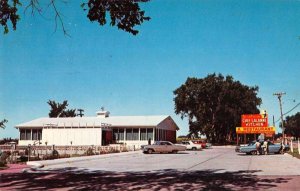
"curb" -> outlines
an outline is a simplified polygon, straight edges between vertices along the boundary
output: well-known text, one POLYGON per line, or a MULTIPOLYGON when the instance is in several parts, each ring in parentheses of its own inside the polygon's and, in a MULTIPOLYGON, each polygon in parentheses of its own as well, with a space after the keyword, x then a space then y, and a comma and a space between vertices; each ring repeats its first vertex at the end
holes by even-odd
POLYGON ((100 159, 120 156, 121 155, 130 154, 130 155, 140 151, 129 151, 131 152, 114 153, 98 155, 88 156, 77 157, 69 158, 64 158, 51 160, 37 161, 30 161, 25 164, 32 166, 31 167, 32 169, 36 169, 45 167, 46 166, 56 165, 59 164, 76 162, 81 161, 87 161, 100 159))
POLYGON ((38 162, 34 161, 30 161, 26 163, 27 165, 32 166, 37 168, 41 168, 45 166, 44 165, 38 162))
POLYGON ((233 145, 224 145, 220 146, 212 146, 215 148, 235 148, 237 146, 233 145))

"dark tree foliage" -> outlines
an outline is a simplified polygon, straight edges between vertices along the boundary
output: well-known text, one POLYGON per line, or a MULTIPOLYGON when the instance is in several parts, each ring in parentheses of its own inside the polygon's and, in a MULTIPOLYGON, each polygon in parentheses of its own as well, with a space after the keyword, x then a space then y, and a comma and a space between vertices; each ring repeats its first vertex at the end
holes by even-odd
POLYGON ((76 111, 76 109, 68 109, 64 111, 62 115, 62 117, 76 117, 77 116, 76 111))
MULTIPOLYGON (((134 29, 137 25, 141 25, 145 21, 149 21, 150 17, 145 16, 145 11, 140 9, 140 4, 151 0, 86 0, 81 5, 84 11, 88 10, 87 15, 88 19, 93 22, 96 21, 102 26, 107 23, 107 12, 111 16, 109 17, 111 26, 116 26, 120 29, 130 33, 134 35, 138 34, 138 30, 134 29)), ((9 32, 8 27, 8 21, 10 20, 12 24, 14 30, 16 30, 17 23, 20 18, 18 14, 18 6, 22 6, 19 0, 0 0, 0 18, 1 24, 4 28, 4 32, 5 34, 9 32)), ((54 13, 54 17, 56 25, 55 30, 58 22, 60 24, 64 34, 68 35, 62 18, 62 14, 57 5, 59 1, 53 0, 48 0, 49 3, 46 9, 51 8, 54 13)), ((25 5, 25 10, 30 9, 33 16, 35 11, 36 12, 43 16, 43 8, 41 7, 40 0, 23 0, 25 5)))
POLYGON ((12 142, 18 143, 19 140, 14 138, 8 137, 10 138, 5 138, 1 140, 0 141, 0 145, 1 145, 12 142))
POLYGON ((235 136, 235 128, 240 125, 241 114, 259 113, 258 107, 261 103, 261 99, 257 97, 258 87, 249 87, 240 83, 239 81, 234 81, 233 76, 225 76, 221 75, 211 74, 202 79, 194 78, 188 78, 184 84, 174 91, 175 111, 176 114, 180 114, 182 118, 187 117, 189 121, 189 127, 190 135, 194 135, 196 137, 200 134, 206 135, 209 140, 213 142, 222 143, 229 141, 235 136))
POLYGON ((49 100, 47 103, 49 104, 51 108, 49 113, 49 117, 53 118, 60 117, 76 117, 76 112, 75 114, 76 109, 66 109, 68 105, 68 104, 67 100, 64 100, 63 103, 56 103, 55 101, 49 100))
POLYGON ((5 124, 6 122, 7 124, 8 120, 4 119, 1 121, 0 122, 0 128, 4 128, 3 129, 6 127, 5 124))
POLYGON ((285 133, 295 137, 300 137, 300 112, 297 112, 295 115, 291 116, 287 116, 284 124, 285 129, 285 133))
POLYGON ((138 30, 132 29, 137 25, 141 25, 146 19, 146 21, 150 20, 150 17, 145 16, 145 11, 141 10, 138 3, 141 2, 146 2, 150 0, 88 0, 88 2, 81 5, 84 9, 88 8, 88 12, 87 17, 92 21, 96 21, 101 25, 105 25, 107 21, 106 18, 107 11, 110 15, 110 26, 116 26, 120 29, 133 34, 134 35, 138 34, 138 30))
POLYGON ((19 6, 21 5, 19 1, 20 0, 0 0, 0 22, 1 24, 4 28, 4 34, 8 33, 9 31, 8 26, 8 22, 10 21, 14 30, 16 30, 17 21, 21 18, 19 16, 17 13, 17 6, 19 6))

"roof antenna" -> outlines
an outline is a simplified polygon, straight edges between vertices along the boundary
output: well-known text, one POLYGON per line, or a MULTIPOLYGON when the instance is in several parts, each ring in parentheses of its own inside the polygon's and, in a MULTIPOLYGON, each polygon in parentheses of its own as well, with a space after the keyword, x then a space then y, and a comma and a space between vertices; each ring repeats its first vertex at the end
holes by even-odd
POLYGON ((79 116, 81 117, 84 116, 83 112, 85 111, 82 109, 78 109, 76 110, 80 113, 76 115, 79 116))

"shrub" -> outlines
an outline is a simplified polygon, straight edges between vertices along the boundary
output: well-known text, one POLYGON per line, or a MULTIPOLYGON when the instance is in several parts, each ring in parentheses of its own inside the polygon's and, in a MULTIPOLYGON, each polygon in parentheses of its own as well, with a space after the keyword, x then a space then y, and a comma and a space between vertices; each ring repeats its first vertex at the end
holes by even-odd
POLYGON ((85 155, 89 156, 94 155, 95 155, 95 154, 92 148, 88 148, 85 153, 85 155))
POLYGON ((53 150, 52 153, 51 153, 54 158, 59 158, 59 152, 57 150, 53 150))
POLYGON ((28 161, 28 157, 24 155, 22 155, 19 159, 20 162, 24 162, 28 161))
POLYGON ((7 151, 3 152, 2 153, 0 156, 0 162, 3 164, 1 165, 6 165, 7 163, 7 159, 10 155, 10 152, 5 152, 7 151))
POLYGON ((6 167, 6 163, 5 163, 1 161, 0 162, 0 167, 6 167))

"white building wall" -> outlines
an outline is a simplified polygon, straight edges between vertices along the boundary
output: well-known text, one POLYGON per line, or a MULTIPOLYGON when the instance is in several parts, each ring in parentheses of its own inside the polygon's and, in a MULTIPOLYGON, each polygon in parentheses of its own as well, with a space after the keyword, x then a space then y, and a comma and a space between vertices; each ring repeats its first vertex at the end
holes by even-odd
MULTIPOLYGON (((62 145, 71 145, 71 141, 72 141, 72 145, 101 145, 102 128, 65 128, 67 129, 61 128, 48 128, 42 130, 42 136, 41 145, 45 145, 45 142, 47 142, 47 145, 54 145, 58 146, 62 145)), ((25 140, 20 140, 18 145, 26 145, 31 144, 31 146, 34 142, 35 141, 25 140)))

